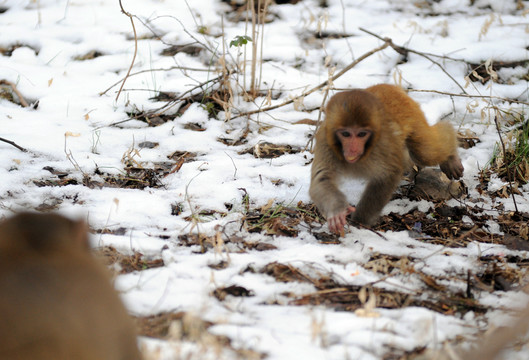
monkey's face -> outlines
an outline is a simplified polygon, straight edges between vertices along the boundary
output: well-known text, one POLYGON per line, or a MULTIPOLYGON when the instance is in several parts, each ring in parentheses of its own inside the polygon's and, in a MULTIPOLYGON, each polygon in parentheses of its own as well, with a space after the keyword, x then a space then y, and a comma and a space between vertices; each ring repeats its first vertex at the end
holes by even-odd
POLYGON ((367 155, 381 127, 380 114, 381 105, 375 96, 363 90, 351 90, 338 93, 331 98, 326 108, 326 122, 325 127, 327 142, 339 159, 341 159, 347 163, 354 164, 367 155))
POLYGON ((342 153, 346 162, 352 164, 360 160, 368 147, 369 141, 372 135, 372 131, 368 128, 358 127, 344 127, 336 130, 336 136, 341 145, 342 153))

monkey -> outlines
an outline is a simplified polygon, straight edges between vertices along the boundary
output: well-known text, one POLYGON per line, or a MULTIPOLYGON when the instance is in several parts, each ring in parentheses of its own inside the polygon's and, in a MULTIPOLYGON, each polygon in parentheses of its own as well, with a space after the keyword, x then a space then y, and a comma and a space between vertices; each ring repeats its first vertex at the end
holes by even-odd
POLYGON ((464 348, 461 344, 452 346, 448 344, 439 349, 431 349, 413 359, 420 360, 492 360, 509 359, 506 355, 501 353, 510 348, 517 348, 516 344, 523 340, 527 337, 527 333, 529 326, 529 303, 524 309, 514 312, 512 321, 506 326, 498 327, 488 331, 484 334, 480 335, 475 341, 470 341, 464 348))
POLYGON ((111 284, 107 269, 90 254, 87 224, 82 220, 76 221, 54 214, 21 213, 0 222, 0 358, 14 360, 46 359, 65 360, 69 359, 84 360, 141 360, 133 322, 111 284))
POLYGON ((502 357, 498 356, 503 351, 514 345, 519 338, 526 338, 529 326, 529 304, 525 304, 525 308, 517 311, 513 314, 513 320, 505 327, 499 327, 490 332, 482 337, 472 348, 465 351, 460 351, 460 358, 467 360, 487 360, 502 359, 502 357))
POLYGON ((329 100, 325 110, 325 119, 316 133, 309 194, 317 207, 327 219, 330 231, 341 234, 346 223, 346 218, 350 213, 354 222, 367 226, 373 225, 396 189, 406 170, 410 169, 413 163, 420 167, 439 165, 442 171, 451 179, 458 179, 462 177, 464 169, 457 151, 457 138, 453 127, 447 122, 441 121, 430 127, 419 105, 398 86, 386 84, 380 84, 364 89, 355 89, 337 93, 329 100), (356 207, 349 205, 344 194, 339 190, 337 180, 342 177, 365 179, 367 183, 364 191, 356 207))

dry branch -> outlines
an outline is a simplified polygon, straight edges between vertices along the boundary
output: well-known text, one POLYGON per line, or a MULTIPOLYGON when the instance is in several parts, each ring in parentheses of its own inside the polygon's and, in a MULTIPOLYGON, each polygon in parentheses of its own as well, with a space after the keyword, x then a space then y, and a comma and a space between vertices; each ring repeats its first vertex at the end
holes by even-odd
POLYGON ((129 17, 130 19, 134 35, 134 42, 135 44, 133 57, 130 66, 117 94, 116 98, 116 102, 117 101, 125 83, 130 74, 131 71, 134 65, 136 56, 137 55, 138 45, 137 35, 133 18, 133 16, 124 9, 121 0, 119 0, 119 3, 122 13, 129 17))
POLYGON ((505 98, 497 96, 487 95, 477 95, 463 94, 459 94, 434 90, 407 89, 407 92, 427 92, 445 95, 452 97, 462 97, 475 99, 477 98, 481 99, 494 100, 504 101, 505 102, 525 105, 529 106, 529 102, 526 102, 509 98, 505 98))
POLYGON ((359 29, 385 42, 384 44, 364 54, 350 64, 335 75, 317 86, 298 96, 288 100, 280 104, 243 113, 237 115, 229 119, 231 120, 243 116, 247 116, 267 111, 273 110, 292 103, 299 99, 307 96, 331 83, 340 77, 359 63, 368 57, 388 47, 388 46, 392 48, 397 52, 404 55, 408 53, 413 53, 418 55, 424 57, 441 68, 442 71, 460 88, 464 95, 471 96, 466 93, 464 88, 436 61, 431 58, 432 55, 421 52, 394 44, 391 38, 384 38, 365 29, 361 28, 359 29))
POLYGON ((412 49, 394 44, 390 38, 384 38, 363 28, 359 28, 360 30, 381 40, 394 49, 398 53, 403 55, 407 55, 408 53, 412 53, 423 57, 427 59, 431 62, 436 65, 456 84, 461 90, 464 94, 467 94, 464 88, 445 70, 441 64, 434 60, 430 56, 432 55, 427 55, 426 53, 417 51, 412 49))
MULTIPOLYGON (((172 70, 192 71, 203 72, 209 72, 212 70, 208 69, 204 69, 187 67, 179 66, 172 66, 172 67, 156 69, 151 69, 141 70, 134 73, 129 74, 126 76, 130 77, 148 72, 156 72, 161 71, 168 72, 172 70)), ((110 86, 105 90, 99 93, 100 97, 104 95, 114 87, 125 80, 127 78, 125 77, 116 82, 110 86)))
MULTIPOLYGON (((515 196, 512 185, 513 179, 511 171, 511 166, 507 166, 507 172, 508 184, 511 194, 515 211, 517 214, 519 212, 515 196)), ((497 115, 494 117, 494 121, 498 135, 499 137, 502 150, 502 155, 505 160, 507 156, 505 144, 503 140, 498 122, 497 115)))
POLYGON ((0 141, 7 143, 11 145, 24 152, 28 152, 26 151, 28 150, 18 145, 12 141, 8 140, 4 138, 0 137, 0 141))
POLYGON ((18 90, 15 84, 7 80, 3 79, 4 80, 0 80, 0 85, 2 84, 9 85, 12 89, 12 90, 17 96, 19 98, 20 104, 23 107, 28 107, 29 105, 22 95, 18 90))
POLYGON ((292 103, 301 98, 305 97, 322 88, 328 85, 340 77, 359 63, 368 57, 390 46, 387 42, 382 45, 364 54, 343 69, 337 74, 313 88, 303 93, 280 104, 264 108, 254 110, 247 112, 241 113, 237 115, 229 119, 231 120, 243 116, 247 116, 267 111, 273 110, 292 103))

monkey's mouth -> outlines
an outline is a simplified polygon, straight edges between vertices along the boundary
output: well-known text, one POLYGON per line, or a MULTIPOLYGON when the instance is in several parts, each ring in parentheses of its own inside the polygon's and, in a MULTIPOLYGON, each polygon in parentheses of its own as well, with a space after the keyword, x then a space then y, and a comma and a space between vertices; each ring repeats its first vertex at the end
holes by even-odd
POLYGON ((345 156, 346 161, 349 163, 356 163, 354 162, 358 161, 361 156, 362 155, 355 155, 353 156, 345 156))

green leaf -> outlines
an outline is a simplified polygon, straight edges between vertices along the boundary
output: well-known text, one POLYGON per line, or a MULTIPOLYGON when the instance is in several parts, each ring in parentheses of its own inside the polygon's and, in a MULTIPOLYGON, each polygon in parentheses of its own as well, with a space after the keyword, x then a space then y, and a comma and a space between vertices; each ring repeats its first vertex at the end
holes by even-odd
POLYGON ((242 47, 240 46, 245 45, 250 41, 251 43, 252 39, 250 36, 243 35, 245 36, 236 36, 230 43, 230 47, 236 46, 237 47, 242 47))

